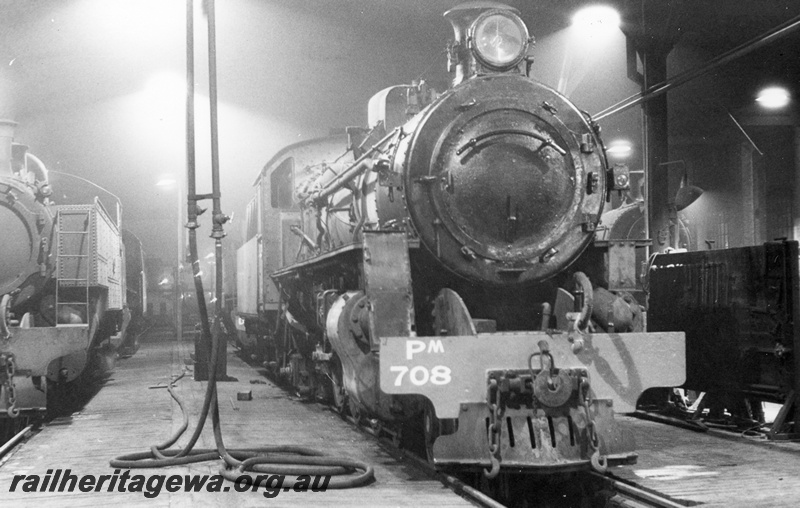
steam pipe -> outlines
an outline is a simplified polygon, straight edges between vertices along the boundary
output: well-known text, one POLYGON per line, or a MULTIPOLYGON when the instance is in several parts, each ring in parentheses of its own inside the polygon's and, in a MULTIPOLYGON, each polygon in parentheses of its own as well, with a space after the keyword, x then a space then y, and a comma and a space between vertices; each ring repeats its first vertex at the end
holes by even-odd
MULTIPOLYGON (((37 157, 26 150, 24 158, 27 170, 33 172, 35 176, 35 186, 37 190, 38 199, 50 197, 53 192, 49 184, 49 180, 48 171, 44 163, 37 157)), ((121 206, 119 200, 117 200, 117 212, 116 225, 121 224, 121 206)))
POLYGON ((29 152, 25 152, 25 156, 27 169, 35 174, 37 182, 40 182, 45 184, 49 183, 48 176, 48 171, 44 163, 40 159, 29 152))
POLYGON ((348 181, 354 178, 364 171, 369 170, 373 165, 372 159, 365 156, 362 156, 357 163, 349 167, 349 168, 329 182, 323 189, 312 195, 313 200, 321 200, 334 193, 344 185, 348 181))
POLYGON ((373 161, 370 157, 377 147, 383 144, 394 136, 400 129, 399 127, 394 129, 375 144, 360 157, 349 167, 333 179, 326 183, 322 189, 312 195, 311 199, 316 201, 324 199, 339 190, 343 185, 363 171, 371 169, 373 165, 373 161))
POLYGON ((790 20, 714 58, 701 67, 687 71, 635 94, 591 116, 596 121, 621 112, 656 97, 662 95, 670 90, 688 82, 736 59, 795 32, 800 26, 800 16, 796 16, 790 20))
POLYGON ((34 172, 35 177, 35 182, 42 184, 48 184, 48 172, 45 165, 40 159, 29 152, 27 145, 12 142, 10 151, 11 157, 11 171, 16 172, 23 168, 14 167, 17 165, 22 165, 26 171, 34 172))

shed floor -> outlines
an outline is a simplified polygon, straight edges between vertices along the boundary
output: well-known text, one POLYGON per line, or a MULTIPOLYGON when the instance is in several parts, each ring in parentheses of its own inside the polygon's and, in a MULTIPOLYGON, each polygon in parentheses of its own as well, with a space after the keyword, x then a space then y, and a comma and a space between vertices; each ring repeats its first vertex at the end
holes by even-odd
POLYGON ((629 425, 635 436, 639 456, 637 464, 609 469, 612 476, 644 489, 668 495, 677 502, 689 506, 701 505, 705 507, 800 507, 800 443, 755 441, 720 431, 701 433, 661 423, 617 415, 621 423, 629 425))
MULTIPOLYGON (((57 470, 81 477, 115 474, 108 461, 120 455, 148 450, 151 445, 164 442, 182 423, 181 410, 164 389, 150 388, 164 385, 191 365, 192 341, 177 342, 167 334, 149 334, 134 357, 122 360, 100 390, 80 412, 54 421, 0 462, 0 500, 3 506, 59 507, 104 506, 261 506, 267 503, 278 506, 472 506, 471 502, 409 463, 401 462, 376 442, 318 404, 302 403, 266 379, 262 372, 244 363, 229 349, 227 371, 237 381, 218 383, 223 435, 229 449, 291 444, 314 448, 330 454, 364 461, 375 466, 375 482, 362 488, 317 492, 280 491, 275 498, 265 498, 262 491, 236 492, 232 483, 224 482, 221 492, 168 491, 164 484, 155 497, 145 497, 147 486, 140 492, 107 491, 109 479, 99 491, 41 492, 45 476, 53 477, 57 470), (237 392, 252 390, 252 401, 237 401, 237 392), (32 485, 30 475, 39 476, 35 492, 25 492, 32 485), (13 487, 16 475, 28 475, 13 487)), ((759 442, 719 432, 701 433, 617 414, 618 421, 629 428, 637 440, 638 464, 611 468, 610 476, 645 490, 661 493, 684 505, 710 507, 795 507, 800 501, 800 443, 759 442)), ((176 384, 176 392, 184 400, 190 415, 190 429, 178 443, 186 443, 202 404, 206 383, 194 381, 190 372, 176 384)), ((149 481, 157 475, 215 475, 218 471, 218 461, 166 468, 130 470, 130 476, 141 474, 149 481)), ((210 417, 197 447, 214 448, 210 417)))
MULTIPOLYGON (((314 448, 330 455, 348 457, 372 464, 375 469, 375 482, 361 488, 315 492, 280 491, 275 498, 264 498, 263 488, 256 492, 236 492, 231 482, 224 482, 223 492, 167 492, 165 483, 156 497, 146 498, 143 492, 128 492, 108 491, 109 478, 99 491, 83 492, 39 492, 49 470, 80 476, 114 475, 109 460, 126 453, 146 451, 151 445, 163 443, 182 423, 181 411, 165 389, 150 389, 156 385, 167 385, 171 375, 178 375, 191 364, 192 341, 177 342, 172 336, 152 334, 144 338, 137 355, 120 361, 97 395, 77 414, 56 420, 0 462, 0 501, 3 506, 59 507, 106 506, 262 506, 266 503, 278 506, 474 506, 470 502, 413 466, 399 461, 377 443, 328 410, 316 404, 302 403, 265 379, 262 373, 242 361, 229 348, 226 372, 238 381, 218 383, 218 390, 223 433, 228 449, 290 444, 314 448), (15 475, 38 475, 39 481, 35 492, 24 492, 36 484, 28 477, 18 481, 12 493, 15 475), (252 401, 237 401, 237 392, 252 390, 252 401)), ((179 442, 181 446, 188 440, 202 405, 206 383, 193 381, 191 372, 177 383, 176 392, 185 402, 190 415, 190 427, 179 442)), ((156 475, 214 475, 218 473, 219 461, 158 469, 133 469, 130 476, 141 474, 149 481, 156 475)), ((214 448, 210 416, 197 447, 214 448)))

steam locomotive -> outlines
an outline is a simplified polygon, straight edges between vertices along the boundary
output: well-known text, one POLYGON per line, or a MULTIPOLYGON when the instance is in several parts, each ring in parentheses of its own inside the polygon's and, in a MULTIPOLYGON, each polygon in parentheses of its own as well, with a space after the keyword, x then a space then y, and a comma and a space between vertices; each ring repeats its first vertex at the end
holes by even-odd
MULTIPOLYGON (((108 368, 114 353, 110 337, 125 338, 132 315, 126 304, 126 259, 120 226, 120 204, 114 196, 91 183, 75 176, 47 170, 44 163, 28 151, 28 146, 13 142, 14 122, 0 121, 0 234, 3 238, 0 249, 0 427, 9 423, 6 419, 40 414, 58 402, 56 398, 65 394, 67 385, 80 377, 88 365, 100 359, 100 367, 108 368)), ((134 240, 130 243, 132 258, 141 260, 141 244, 134 240)), ((136 313, 142 306, 133 304, 136 313)))
POLYGON ((490 478, 502 471, 541 473, 605 467, 610 463, 635 460, 634 443, 614 421, 613 412, 633 412, 639 395, 648 388, 681 385, 685 370, 684 334, 677 332, 645 333, 643 312, 636 299, 635 253, 644 243, 596 236, 609 193, 627 188, 629 175, 624 165, 609 168, 597 125, 560 93, 529 78, 531 37, 517 10, 495 3, 469 3, 445 13, 456 34, 447 51, 453 85, 440 95, 421 82, 387 88, 368 101, 368 128, 348 128, 341 135, 293 144, 278 152, 259 173, 246 215, 244 244, 237 250, 237 327, 240 345, 266 357, 269 366, 301 395, 328 401, 338 410, 395 435, 420 433, 427 458, 438 467, 485 471, 490 478))

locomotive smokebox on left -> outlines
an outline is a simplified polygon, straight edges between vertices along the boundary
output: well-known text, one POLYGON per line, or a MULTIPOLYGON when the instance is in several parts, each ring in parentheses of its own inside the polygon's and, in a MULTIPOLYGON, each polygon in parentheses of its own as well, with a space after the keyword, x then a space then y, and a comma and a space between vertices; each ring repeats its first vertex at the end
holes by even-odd
POLYGON ((46 175, 37 159, 27 152, 27 146, 12 143, 15 123, 0 119, 0 195, 5 196, 0 201, 0 244, 0 296, 16 291, 15 300, 20 302, 28 299, 39 290, 46 279, 48 267, 44 259, 48 252, 47 243, 51 236, 53 224, 53 213, 45 201, 52 193, 46 175))

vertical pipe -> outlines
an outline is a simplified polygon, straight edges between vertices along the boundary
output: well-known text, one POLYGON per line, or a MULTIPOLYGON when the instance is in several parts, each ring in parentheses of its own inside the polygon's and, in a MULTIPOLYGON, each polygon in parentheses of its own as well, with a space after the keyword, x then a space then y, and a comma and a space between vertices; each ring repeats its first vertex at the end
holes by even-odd
POLYGON ((226 352, 227 342, 221 338, 221 323, 223 308, 222 293, 223 279, 223 260, 222 239, 225 235, 223 225, 229 219, 221 212, 220 193, 218 131, 216 63, 215 5, 215 0, 207 0, 208 41, 209 89, 212 172, 213 222, 211 237, 215 239, 215 306, 214 333, 218 343, 216 377, 220 379, 226 379, 226 352))
POLYGON ((182 254, 183 233, 182 216, 183 209, 182 186, 180 179, 177 179, 176 185, 177 201, 177 259, 175 285, 176 297, 176 325, 177 341, 181 343, 183 336, 182 332, 183 328, 183 297, 182 254))
MULTIPOLYGON (((667 99, 665 95, 651 100, 643 104, 644 120, 643 125, 644 133, 645 159, 644 157, 647 192, 646 199, 650 234, 653 239, 653 249, 659 253, 669 247, 669 171, 658 171, 659 164, 668 160, 667 99)), ((666 65, 669 48, 662 48, 659 44, 645 49, 643 55, 644 89, 666 79, 666 65)))
POLYGON ((800 128, 796 127, 794 129, 794 169, 793 173, 794 179, 793 186, 794 184, 793 215, 793 240, 800 241, 800 175, 797 174, 800 172, 800 128))
POLYGON ((186 21, 187 25, 186 42, 186 116, 185 120, 186 130, 186 152, 187 174, 187 226, 192 232, 197 226, 196 190, 195 177, 195 134, 194 101, 194 13, 193 0, 186 0, 186 21))
MULTIPOLYGON (((189 230, 189 245, 191 262, 201 328, 201 337, 200 344, 196 345, 196 349, 203 350, 204 344, 207 350, 211 341, 211 334, 208 321, 208 314, 205 301, 197 250, 196 230, 198 226, 197 218, 196 174, 195 151, 194 91, 194 0, 186 0, 187 36, 187 85, 186 108, 187 152, 187 226, 189 230)), ((195 380, 208 379, 207 363, 198 360, 195 366, 195 380)))
POLYGON ((742 200, 741 204, 742 208, 743 226, 742 230, 743 240, 743 245, 748 246, 754 246, 759 243, 756 239, 757 223, 758 219, 756 214, 757 190, 755 182, 753 163, 753 147, 751 144, 739 143, 740 167, 740 171, 742 194, 742 200))
MULTIPOLYGON (((187 184, 187 219, 192 223, 190 209, 195 208, 188 196, 194 196, 195 142, 194 136, 195 132, 194 123, 194 53, 193 0, 186 0, 186 86, 185 109, 187 184)), ((177 184, 178 204, 178 254, 176 277, 176 289, 178 293, 177 324, 177 340, 182 342, 183 316, 183 301, 182 274, 181 270, 182 264, 182 245, 183 231, 181 221, 182 216, 181 209, 183 205, 181 191, 182 185, 179 179, 177 184)))
POLYGON ((213 202, 213 224, 211 237, 219 242, 224 235, 222 226, 224 222, 221 218, 219 170, 218 125, 216 64, 215 5, 215 0, 206 0, 207 10, 208 34, 209 91, 211 147, 212 190, 213 202))
MULTIPOLYGON (((650 208, 650 201, 649 197, 650 191, 650 172, 648 143, 647 120, 645 110, 643 107, 640 112, 641 122, 641 127, 642 161, 643 171, 642 178, 643 182, 642 191, 642 209, 644 220, 644 238, 651 239, 650 208)), ((650 244, 645 247, 645 259, 649 260, 654 250, 654 244, 650 244)), ((650 276, 645 272, 647 263, 645 260, 645 266, 637 267, 641 272, 642 276, 650 276)))
POLYGON ((800 354, 795 353, 800 349, 800 323, 797 322, 800 315, 800 274, 800 268, 798 265, 798 254, 795 247, 790 244, 788 258, 788 269, 789 273, 787 278, 792 278, 794 282, 791 287, 792 301, 792 311, 793 321, 792 325, 793 339, 793 352, 794 381, 793 385, 794 395, 794 411, 792 419, 794 423, 790 432, 794 433, 796 437, 800 432, 800 354))

